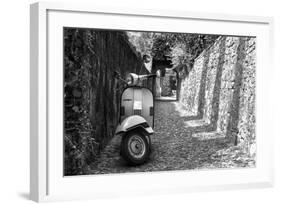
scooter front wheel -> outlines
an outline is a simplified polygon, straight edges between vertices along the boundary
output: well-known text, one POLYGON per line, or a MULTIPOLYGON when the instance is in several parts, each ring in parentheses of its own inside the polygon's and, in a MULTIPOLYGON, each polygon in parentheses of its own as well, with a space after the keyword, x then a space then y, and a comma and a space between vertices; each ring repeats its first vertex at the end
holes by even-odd
POLYGON ((148 143, 146 138, 143 133, 140 132, 136 130, 135 131, 131 131, 126 134, 122 139, 121 152, 122 157, 131 165, 138 165, 142 164, 147 161, 150 152, 149 143, 148 143))

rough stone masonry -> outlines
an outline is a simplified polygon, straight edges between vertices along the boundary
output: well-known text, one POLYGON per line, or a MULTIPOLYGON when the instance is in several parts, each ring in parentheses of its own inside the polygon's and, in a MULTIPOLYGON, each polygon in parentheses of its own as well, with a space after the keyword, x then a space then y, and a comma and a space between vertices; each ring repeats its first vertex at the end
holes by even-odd
POLYGON ((193 68, 185 79, 182 79, 181 86, 180 102, 184 105, 190 114, 195 116, 199 116, 199 120, 190 121, 188 125, 197 128, 201 128, 199 133, 194 133, 194 138, 197 135, 207 135, 212 132, 216 136, 222 136, 228 138, 236 145, 244 146, 245 150, 254 153, 255 147, 255 80, 256 58, 256 37, 224 37, 222 36, 208 49, 202 52, 195 61, 193 68))

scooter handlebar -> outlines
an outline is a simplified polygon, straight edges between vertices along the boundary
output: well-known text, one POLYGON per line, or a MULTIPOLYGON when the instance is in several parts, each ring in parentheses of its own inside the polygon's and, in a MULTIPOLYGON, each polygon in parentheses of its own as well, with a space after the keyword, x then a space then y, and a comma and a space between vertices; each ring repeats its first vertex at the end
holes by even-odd
POLYGON ((139 75, 138 75, 134 73, 130 73, 128 77, 125 79, 129 80, 126 82, 130 85, 136 85, 141 81, 152 77, 156 77, 156 74, 139 75))
POLYGON ((150 74, 142 75, 138 75, 134 73, 129 73, 126 78, 127 79, 122 79, 119 72, 115 71, 114 72, 114 77, 120 80, 129 85, 136 85, 141 81, 152 77, 156 77, 156 74, 150 74))

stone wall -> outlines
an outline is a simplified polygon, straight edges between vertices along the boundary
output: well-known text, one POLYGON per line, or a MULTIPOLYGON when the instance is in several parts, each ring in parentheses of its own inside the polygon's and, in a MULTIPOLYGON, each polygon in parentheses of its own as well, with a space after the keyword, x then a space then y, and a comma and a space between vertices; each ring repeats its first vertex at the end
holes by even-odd
MULTIPOLYGON (((217 125, 218 131, 225 133, 226 133, 228 124, 228 120, 230 116, 230 107, 232 103, 233 94, 234 88, 235 77, 235 73, 238 69, 237 65, 237 61, 238 53, 241 54, 242 51, 238 52, 237 51, 237 50, 239 43, 239 38, 235 37, 230 37, 232 38, 227 38, 225 41, 225 45, 226 49, 225 50, 223 66, 222 71, 220 91, 219 103, 218 118, 217 125)), ((241 87, 237 87, 238 90, 241 87)))
POLYGON ((118 71, 124 79, 126 74, 131 72, 143 74, 147 72, 142 62, 141 57, 133 48, 129 42, 125 33, 116 31, 108 31, 89 29, 83 29, 65 28, 64 33, 64 67, 65 89, 64 97, 65 147, 66 154, 65 165, 65 170, 67 174, 78 174, 73 172, 82 172, 85 167, 106 144, 113 137, 118 120, 120 103, 120 96, 125 84, 114 78, 114 71, 118 71))
POLYGON ((205 91, 205 95, 203 94, 204 99, 202 100, 203 108, 202 113, 203 111, 203 116, 207 123, 211 123, 216 114, 217 113, 213 112, 215 104, 214 103, 218 101, 218 95, 220 90, 219 88, 218 81, 215 80, 221 76, 221 71, 222 57, 220 54, 220 50, 224 49, 224 40, 220 40, 215 42, 215 44, 207 51, 209 52, 204 55, 209 55, 209 60, 206 64, 206 71, 204 71, 208 73, 206 74, 205 91))
POLYGON ((194 69, 191 70, 188 76, 185 80, 181 80, 181 84, 180 95, 179 101, 185 106, 188 112, 192 115, 198 115, 199 96, 199 92, 201 83, 200 83, 202 75, 204 61, 206 57, 203 53, 194 63, 194 69))
POLYGON ((161 96, 170 96, 172 95, 171 82, 171 78, 170 76, 166 74, 165 76, 161 78, 160 82, 161 86, 161 96))
POLYGON ((255 92, 256 60, 255 61, 256 56, 256 52, 255 45, 256 47, 256 42, 254 38, 248 38, 245 43, 246 50, 245 54, 245 58, 242 63, 243 67, 242 75, 241 90, 239 96, 240 97, 239 104, 239 118, 237 128, 238 126, 238 143, 243 144, 245 147, 251 154, 255 152, 256 147, 255 146, 255 141, 256 137, 255 132, 255 92))
MULTIPOLYGON (((202 119, 208 124, 212 131, 216 131, 223 134, 235 144, 240 144, 248 148, 255 144, 255 56, 255 38, 241 37, 220 37, 211 47, 203 52, 195 61, 193 68, 185 79, 182 79, 180 101, 186 108, 191 113, 198 116, 202 121, 202 119)), ((200 130, 207 131, 205 128, 200 130)))

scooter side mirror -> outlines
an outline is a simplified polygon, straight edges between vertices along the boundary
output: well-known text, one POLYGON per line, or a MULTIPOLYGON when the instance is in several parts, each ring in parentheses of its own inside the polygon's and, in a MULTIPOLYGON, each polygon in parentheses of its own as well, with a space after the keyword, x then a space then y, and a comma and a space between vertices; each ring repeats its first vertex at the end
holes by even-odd
POLYGON ((114 71, 113 76, 115 78, 120 78, 120 73, 118 71, 114 71))
POLYGON ((145 54, 144 56, 143 54, 143 58, 142 58, 144 63, 149 63, 151 61, 151 57, 150 56, 145 54))

